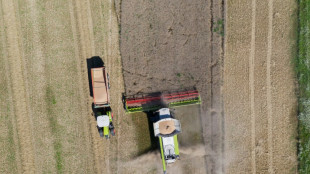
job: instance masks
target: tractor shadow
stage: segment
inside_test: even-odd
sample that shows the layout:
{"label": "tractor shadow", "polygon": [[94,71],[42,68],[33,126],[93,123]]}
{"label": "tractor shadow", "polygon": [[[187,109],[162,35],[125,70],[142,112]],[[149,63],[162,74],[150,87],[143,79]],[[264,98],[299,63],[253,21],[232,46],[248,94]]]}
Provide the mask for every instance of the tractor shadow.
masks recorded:
{"label": "tractor shadow", "polygon": [[[92,103],[92,109],[93,113],[92,114],[96,121],[97,121],[97,118],[100,114],[101,116],[101,113],[98,109],[97,107],[96,109],[94,103]],[[96,127],[98,131],[98,136],[100,136],[99,132],[99,128],[96,123]]]}
{"label": "tractor shadow", "polygon": [[95,57],[87,58],[87,62],[88,78],[89,86],[90,96],[93,97],[93,89],[92,85],[91,70],[93,68],[97,68],[102,67],[104,66],[104,62],[101,60],[103,59],[98,56],[93,56]]}

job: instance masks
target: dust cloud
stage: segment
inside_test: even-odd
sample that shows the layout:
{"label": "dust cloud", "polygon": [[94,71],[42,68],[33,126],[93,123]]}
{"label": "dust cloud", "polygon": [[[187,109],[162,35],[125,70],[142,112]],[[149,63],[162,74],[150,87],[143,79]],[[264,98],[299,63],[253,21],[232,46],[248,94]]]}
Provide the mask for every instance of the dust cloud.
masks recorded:
{"label": "dust cloud", "polygon": [[[202,174],[206,173],[206,168],[204,160],[206,155],[207,154],[203,144],[190,147],[180,147],[180,160],[177,160],[175,163],[167,165],[167,174],[171,173],[184,174],[193,173]],[[139,174],[158,174],[163,173],[162,163],[159,150],[158,151],[150,152],[140,156],[127,162],[123,162],[120,166],[119,173],[126,174],[132,173]]]}

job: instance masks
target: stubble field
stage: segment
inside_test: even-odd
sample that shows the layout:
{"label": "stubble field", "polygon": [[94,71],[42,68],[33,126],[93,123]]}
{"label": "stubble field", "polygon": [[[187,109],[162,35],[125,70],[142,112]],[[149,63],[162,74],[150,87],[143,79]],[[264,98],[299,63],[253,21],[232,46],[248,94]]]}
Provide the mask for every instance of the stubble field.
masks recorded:
{"label": "stubble field", "polygon": [[226,28],[225,49],[224,72],[224,89],[223,93],[224,101],[225,123],[225,151],[226,173],[297,173],[297,158],[296,154],[297,148],[296,144],[297,132],[297,119],[295,85],[292,57],[295,56],[296,42],[296,22],[297,18],[296,14],[297,6],[296,2],[291,0],[279,1],[281,0],[261,1],[256,0],[248,1],[247,0],[238,2],[228,1],[226,5],[227,9],[226,14]]}
{"label": "stubble field", "polygon": [[[195,85],[201,93],[202,105],[190,106],[176,109],[176,117],[181,120],[182,132],[179,137],[180,143],[181,160],[168,167],[168,172],[187,173],[297,173],[296,142],[296,101],[293,68],[291,61],[295,43],[294,26],[296,2],[291,0],[216,1],[212,0],[178,1],[150,1],[62,0],[47,1],[29,0],[0,0],[0,173],[162,173],[161,161],[157,145],[149,128],[150,124],[145,113],[125,114],[122,102],[122,93],[133,94],[140,92],[155,92],[163,90],[184,89]],[[87,61],[95,57],[101,58],[110,74],[111,94],[111,105],[115,116],[113,121],[116,128],[116,136],[107,141],[99,137],[95,119],[92,113],[92,97],[90,96]],[[225,34],[223,29],[225,23]]]}
{"label": "stubble field", "polygon": [[[1,1],[0,5],[1,39],[1,126],[1,164],[0,173],[109,173],[117,167],[116,163],[110,163],[109,159],[117,158],[117,139],[110,141],[105,141],[99,137],[91,107],[92,99],[89,95],[89,91],[87,71],[87,58],[94,56],[101,56],[107,65],[117,67],[109,69],[112,78],[117,79],[110,85],[117,87],[112,90],[116,99],[121,97],[121,87],[117,86],[121,78],[120,58],[118,52],[117,20],[111,2],[95,1],[19,1]],[[112,99],[115,115],[119,114],[118,101]]]}

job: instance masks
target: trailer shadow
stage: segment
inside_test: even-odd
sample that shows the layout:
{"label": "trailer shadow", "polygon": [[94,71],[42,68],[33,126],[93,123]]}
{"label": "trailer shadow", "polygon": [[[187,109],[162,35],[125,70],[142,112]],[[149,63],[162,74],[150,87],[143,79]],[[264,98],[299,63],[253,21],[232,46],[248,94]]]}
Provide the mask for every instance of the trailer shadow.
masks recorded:
{"label": "trailer shadow", "polygon": [[93,68],[97,68],[102,67],[104,66],[104,62],[101,60],[103,59],[98,56],[94,56],[90,58],[87,58],[87,62],[88,78],[89,86],[90,96],[93,97],[93,90],[92,85],[91,70]]}

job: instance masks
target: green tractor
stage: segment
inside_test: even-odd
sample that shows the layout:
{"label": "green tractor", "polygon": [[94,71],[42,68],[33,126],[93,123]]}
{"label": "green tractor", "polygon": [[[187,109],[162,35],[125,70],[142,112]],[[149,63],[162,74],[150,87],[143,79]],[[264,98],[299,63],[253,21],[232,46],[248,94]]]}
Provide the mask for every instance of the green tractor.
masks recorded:
{"label": "green tractor", "polygon": [[113,136],[115,136],[115,130],[112,122],[113,116],[112,112],[111,111],[107,111],[104,109],[101,110],[103,111],[99,111],[97,112],[98,116],[96,117],[97,121],[97,126],[99,133],[101,137],[106,137],[104,138],[109,139],[110,137],[110,133]]}
{"label": "green tractor", "polygon": [[113,114],[111,110],[110,104],[109,91],[110,87],[109,82],[109,77],[105,70],[105,67],[101,67],[99,68],[92,68],[91,71],[92,82],[93,92],[93,97],[94,101],[93,106],[95,117],[96,115],[97,125],[98,131],[101,137],[105,137],[106,139],[110,138],[110,133],[113,137],[115,134],[115,130],[112,122],[113,118]]}

